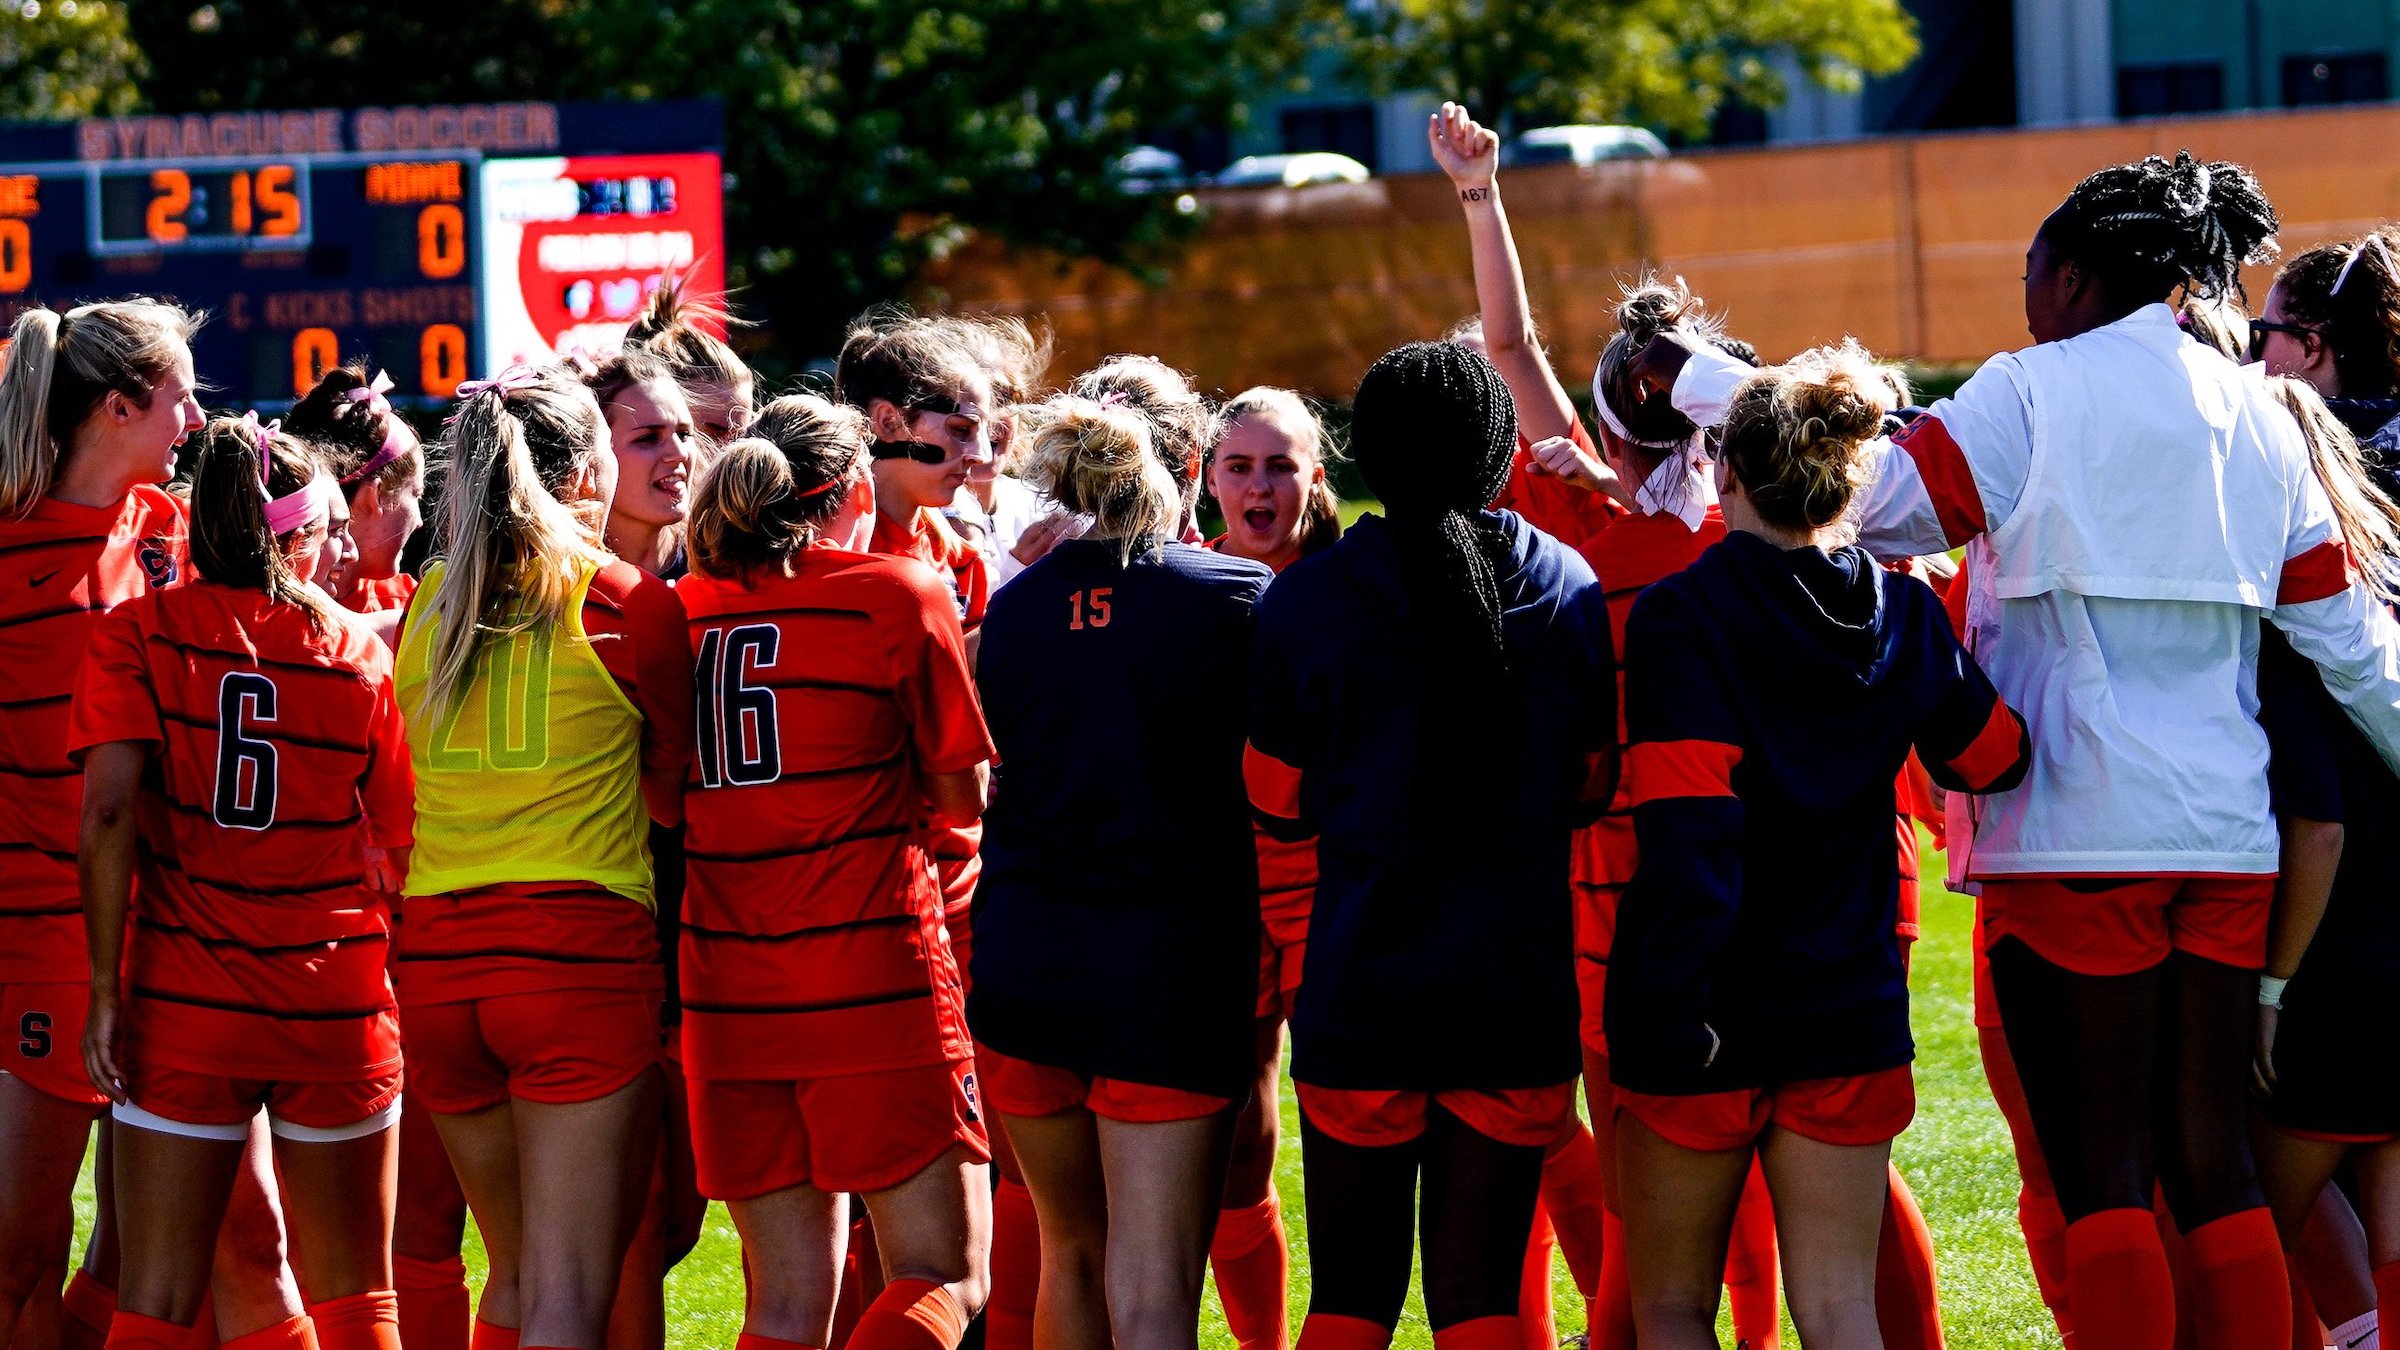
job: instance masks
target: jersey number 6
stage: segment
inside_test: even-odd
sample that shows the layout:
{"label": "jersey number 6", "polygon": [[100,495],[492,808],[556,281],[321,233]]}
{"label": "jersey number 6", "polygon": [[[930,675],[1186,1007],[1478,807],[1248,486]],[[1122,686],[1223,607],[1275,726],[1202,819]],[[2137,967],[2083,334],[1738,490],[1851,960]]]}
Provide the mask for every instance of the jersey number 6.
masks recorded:
{"label": "jersey number 6", "polygon": [[277,751],[275,745],[249,732],[247,722],[272,722],[276,719],[277,689],[272,680],[256,673],[234,672],[225,674],[220,685],[216,778],[211,815],[221,827],[263,831],[274,822],[277,791]]}
{"label": "jersey number 6", "polygon": [[702,785],[709,788],[772,783],[780,776],[780,756],[774,690],[746,683],[746,673],[774,666],[779,648],[780,629],[770,623],[726,629],[710,628],[703,633],[696,661],[698,756]]}

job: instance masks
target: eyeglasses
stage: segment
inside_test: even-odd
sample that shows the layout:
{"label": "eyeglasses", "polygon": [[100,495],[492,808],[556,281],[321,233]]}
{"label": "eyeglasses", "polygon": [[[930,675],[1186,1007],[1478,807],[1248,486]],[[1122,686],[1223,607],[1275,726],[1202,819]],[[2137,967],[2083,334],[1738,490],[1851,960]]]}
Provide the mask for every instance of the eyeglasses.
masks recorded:
{"label": "eyeglasses", "polygon": [[2262,359],[2267,334],[2279,332],[2298,338],[2315,337],[2323,341],[2323,330],[2314,327],[2269,321],[2262,319],[2252,319],[2249,324],[2250,330],[2248,348],[2249,361],[2255,362]]}

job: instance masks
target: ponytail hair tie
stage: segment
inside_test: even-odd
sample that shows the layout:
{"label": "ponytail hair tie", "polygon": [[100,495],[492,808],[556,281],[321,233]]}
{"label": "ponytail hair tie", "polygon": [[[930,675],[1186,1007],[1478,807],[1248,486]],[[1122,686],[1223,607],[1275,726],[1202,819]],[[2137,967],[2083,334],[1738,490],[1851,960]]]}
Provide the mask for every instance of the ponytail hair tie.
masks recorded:
{"label": "ponytail hair tie", "polygon": [[2389,253],[2381,239],[2380,231],[2370,231],[2354,250],[2338,272],[2328,296],[2338,295],[2361,258],[2371,249],[2384,255],[2386,269],[2391,270],[2392,263]]}
{"label": "ponytail hair tie", "polygon": [[340,478],[339,485],[348,488],[362,482],[399,459],[408,449],[400,434],[399,419],[385,396],[395,385],[388,372],[378,370],[369,384],[345,391],[343,397],[348,401],[365,404],[369,410],[385,419],[384,437],[378,450],[358,467]]}
{"label": "ponytail hair tie", "polygon": [[539,384],[542,373],[538,367],[518,363],[509,367],[493,378],[485,380],[466,381],[456,387],[455,393],[462,401],[487,392],[497,391],[503,395]]}
{"label": "ponytail hair tie", "polygon": [[1129,396],[1124,390],[1111,390],[1102,394],[1097,401],[1101,407],[1106,408],[1125,406],[1129,401]]}

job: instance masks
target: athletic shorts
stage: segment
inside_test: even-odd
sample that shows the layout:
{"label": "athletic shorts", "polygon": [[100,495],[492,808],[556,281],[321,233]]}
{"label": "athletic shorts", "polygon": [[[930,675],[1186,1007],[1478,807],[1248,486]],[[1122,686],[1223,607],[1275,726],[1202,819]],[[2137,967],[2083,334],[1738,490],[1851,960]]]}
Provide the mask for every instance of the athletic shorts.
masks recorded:
{"label": "athletic shorts", "polygon": [[304,1143],[341,1142],[374,1134],[400,1121],[401,1069],[350,1081],[312,1082],[230,1077],[147,1063],[130,1056],[125,1068],[128,1103],[113,1108],[117,1122],[188,1137],[236,1141],[247,1139],[251,1120],[264,1108],[272,1131],[281,1138]]}
{"label": "athletic shorts", "polygon": [[0,983],[0,1069],[45,1095],[96,1110],[108,1104],[108,1098],[94,1087],[86,1070],[81,1045],[89,1008],[89,981]]}
{"label": "athletic shorts", "polygon": [[1296,915],[1262,915],[1259,993],[1256,1015],[1259,1019],[1289,1019],[1294,1011],[1302,974],[1309,918],[1309,912],[1304,909]]}
{"label": "athletic shorts", "polygon": [[1608,1052],[1603,1019],[1608,968],[1607,958],[1612,945],[1622,885],[1578,881],[1573,884],[1575,944],[1575,967],[1578,983],[1580,1040],[1589,1052],[1603,1056]]}
{"label": "athletic shorts", "polygon": [[2048,962],[2078,974],[2104,976],[2130,974],[2156,967],[2176,950],[2243,970],[2263,967],[2276,877],[2269,875],[2233,877],[2107,877],[1984,881],[1983,903],[1984,938],[1989,945],[2015,936]]}
{"label": "athletic shorts", "polygon": [[660,1062],[659,994],[640,990],[570,989],[505,995],[455,1002],[401,1006],[411,1090],[435,1114],[465,1114],[484,1110],[514,1098],[545,1104],[571,1104],[599,1099],[620,1090]]}
{"label": "athletic shorts", "polygon": [[1295,1083],[1299,1108],[1310,1124],[1342,1144],[1370,1148],[1408,1143],[1425,1133],[1429,1108],[1436,1104],[1482,1135],[1504,1144],[1545,1148],[1554,1142],[1574,1113],[1574,1081],[1551,1086],[1517,1090],[1392,1091],[1323,1088],[1304,1083]]}
{"label": "athletic shorts", "polygon": [[829,1192],[875,1193],[907,1181],[957,1147],[978,1161],[989,1161],[989,1145],[977,1100],[975,1062],[970,1060],[890,1071],[792,1081],[688,1080],[698,1190],[713,1201],[747,1200],[804,1184]]}
{"label": "athletic shorts", "polygon": [[1976,897],[1975,926],[1970,945],[1973,1025],[1980,1029],[1997,1029],[2003,1026],[1996,995],[1993,989],[1988,952],[1992,941],[1986,922],[1987,907],[1981,897]]}
{"label": "athletic shorts", "polygon": [[2274,1091],[2257,1103],[2265,1122],[2286,1133],[2323,1142],[2354,1145],[2382,1144],[2400,1139],[2400,1087],[2381,1061],[2396,1029],[2391,997],[2378,972],[2355,976],[2338,961],[2316,962],[2315,953],[2286,991],[2274,1051],[2277,1079]]}
{"label": "athletic shorts", "polygon": [[1903,1065],[1872,1073],[1696,1095],[1656,1095],[1616,1088],[1614,1110],[1630,1114],[1668,1142],[1693,1151],[1719,1152],[1752,1146],[1772,1125],[1824,1144],[1851,1147],[1886,1143],[1904,1131],[1914,1117],[1915,1103],[1911,1066]]}
{"label": "athletic shorts", "polygon": [[1231,1098],[1102,1077],[1087,1077],[1072,1070],[1015,1059],[978,1044],[976,1053],[977,1081],[982,1102],[997,1114],[1034,1118],[1056,1115],[1081,1106],[1100,1117],[1124,1123],[1163,1123],[1203,1118],[1231,1108],[1237,1103]]}

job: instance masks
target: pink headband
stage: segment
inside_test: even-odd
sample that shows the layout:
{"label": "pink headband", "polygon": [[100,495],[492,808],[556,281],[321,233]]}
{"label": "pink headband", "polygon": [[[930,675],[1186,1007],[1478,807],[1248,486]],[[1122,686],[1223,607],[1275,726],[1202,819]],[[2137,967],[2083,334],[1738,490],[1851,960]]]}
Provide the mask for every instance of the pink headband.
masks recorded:
{"label": "pink headband", "polygon": [[279,497],[273,495],[267,480],[267,470],[272,460],[272,437],[280,432],[280,419],[262,424],[252,409],[243,416],[243,429],[259,455],[258,483],[264,502],[263,511],[270,534],[279,537],[295,530],[312,526],[330,519],[333,498],[338,497],[340,489],[331,477],[320,470],[299,489]]}
{"label": "pink headband", "polygon": [[384,395],[396,386],[387,372],[378,370],[370,384],[345,391],[343,397],[350,401],[368,404],[369,410],[385,418],[385,435],[378,451],[357,468],[340,479],[340,485],[346,488],[361,482],[399,459],[408,448],[400,433],[400,422]]}

